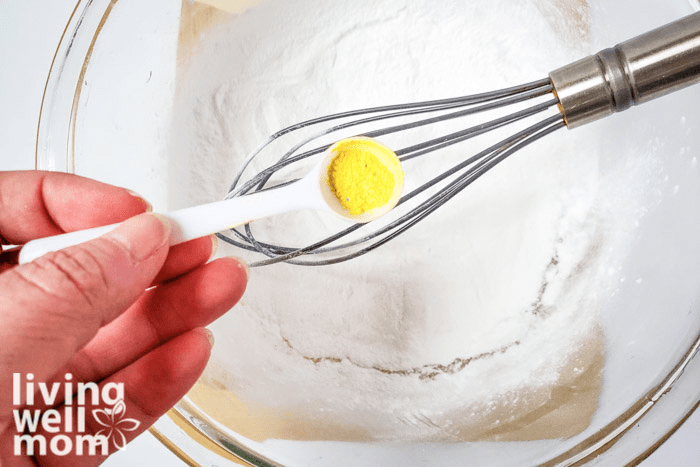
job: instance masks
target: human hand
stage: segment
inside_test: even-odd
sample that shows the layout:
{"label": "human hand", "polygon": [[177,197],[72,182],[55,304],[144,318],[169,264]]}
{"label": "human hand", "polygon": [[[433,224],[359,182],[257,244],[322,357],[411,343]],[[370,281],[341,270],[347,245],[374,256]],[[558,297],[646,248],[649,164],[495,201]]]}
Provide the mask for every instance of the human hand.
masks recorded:
{"label": "human hand", "polygon": [[[36,238],[128,220],[109,234],[89,242],[46,255],[30,263],[17,266],[17,251],[0,251],[0,445],[0,465],[62,465],[77,466],[98,465],[106,456],[78,454],[76,449],[65,452],[69,439],[75,449],[79,435],[93,435],[105,428],[95,416],[89,400],[85,403],[85,430],[81,433],[79,402],[74,395],[64,400],[67,386],[75,392],[80,383],[94,382],[103,390],[123,386],[124,403],[117,415],[124,418],[123,430],[115,430],[109,442],[109,454],[115,452],[114,443],[128,442],[146,429],[178,401],[200,376],[210,355],[210,337],[203,328],[231,308],[242,297],[247,281],[247,267],[236,259],[224,258],[207,263],[213,248],[213,238],[206,237],[168,248],[168,220],[146,212],[147,203],[125,190],[68,174],[37,172],[0,172],[0,245],[20,245]],[[34,431],[25,427],[25,434],[45,436],[47,455],[16,455],[17,414],[38,409],[47,422],[41,421]],[[110,405],[101,399],[98,412],[109,414]],[[51,439],[64,436],[55,446],[51,445]],[[34,389],[34,404],[26,398]],[[22,453],[26,453],[26,443],[21,443]],[[92,390],[84,392],[90,400]]]}

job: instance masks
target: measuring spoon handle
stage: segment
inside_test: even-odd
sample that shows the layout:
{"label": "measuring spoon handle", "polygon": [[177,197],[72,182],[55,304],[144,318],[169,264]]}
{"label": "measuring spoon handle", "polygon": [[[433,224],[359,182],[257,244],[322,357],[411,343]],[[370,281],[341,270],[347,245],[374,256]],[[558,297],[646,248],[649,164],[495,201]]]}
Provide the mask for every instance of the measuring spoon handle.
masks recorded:
{"label": "measuring spoon handle", "polygon": [[[243,196],[173,211],[162,215],[169,219],[171,225],[170,242],[171,246],[204,236],[230,229],[257,219],[309,207],[314,208],[323,207],[311,196],[301,180],[280,188],[271,189]],[[22,247],[19,257],[19,264],[30,262],[44,254],[88,241],[104,235],[117,227],[118,223],[110,225],[77,231],[30,241]]]}

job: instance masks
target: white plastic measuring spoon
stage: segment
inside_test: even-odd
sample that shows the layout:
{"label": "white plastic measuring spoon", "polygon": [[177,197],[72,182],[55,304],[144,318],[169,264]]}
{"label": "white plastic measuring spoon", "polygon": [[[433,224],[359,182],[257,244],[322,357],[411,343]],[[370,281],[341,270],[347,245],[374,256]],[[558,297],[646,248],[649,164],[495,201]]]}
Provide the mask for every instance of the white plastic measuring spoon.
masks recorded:
{"label": "white plastic measuring spoon", "polygon": [[[265,217],[307,208],[332,212],[356,222],[364,223],[375,219],[389,211],[398,203],[403,187],[403,174],[398,158],[388,147],[367,138],[355,138],[340,141],[328,149],[323,160],[301,179],[285,186],[203,205],[187,208],[163,214],[171,222],[170,246],[190,240],[223,231]],[[353,215],[346,211],[333,193],[328,182],[327,169],[337,154],[337,150],[340,145],[351,145],[368,148],[394,175],[395,182],[392,196],[386,204],[359,215]],[[19,264],[30,262],[48,252],[58,250],[94,239],[116,228],[120,224],[113,224],[30,241],[22,247],[19,257]]]}

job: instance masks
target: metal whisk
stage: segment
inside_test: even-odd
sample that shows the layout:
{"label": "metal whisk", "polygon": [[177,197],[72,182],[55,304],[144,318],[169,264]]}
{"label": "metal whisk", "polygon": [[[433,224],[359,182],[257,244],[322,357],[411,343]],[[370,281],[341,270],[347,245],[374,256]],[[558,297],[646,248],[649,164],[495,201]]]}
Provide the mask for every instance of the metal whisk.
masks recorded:
{"label": "metal whisk", "polygon": [[[700,81],[700,16],[699,12],[551,72],[548,78],[507,89],[461,97],[348,111],[313,119],[287,127],[272,135],[245,159],[230,188],[226,199],[285,185],[296,180],[273,183],[271,178],[283,169],[324,152],[332,144],[321,141],[360,128],[368,128],[352,135],[377,138],[396,133],[406,133],[431,125],[514,106],[518,108],[488,121],[395,150],[402,162],[437,151],[517,122],[528,122],[527,126],[451,167],[403,196],[395,209],[399,213],[387,221],[353,225],[305,247],[277,245],[257,240],[250,225],[218,234],[223,241],[247,250],[259,252],[267,258],[250,265],[259,266],[282,262],[299,265],[328,265],[353,259],[380,247],[423,220],[492,168],[522,148],[563,127],[574,128],[690,85]],[[260,157],[274,142],[319,127],[315,134],[301,138],[273,164],[243,182],[243,174],[253,160]],[[391,121],[396,123],[377,128]],[[523,108],[523,103],[535,103]]]}

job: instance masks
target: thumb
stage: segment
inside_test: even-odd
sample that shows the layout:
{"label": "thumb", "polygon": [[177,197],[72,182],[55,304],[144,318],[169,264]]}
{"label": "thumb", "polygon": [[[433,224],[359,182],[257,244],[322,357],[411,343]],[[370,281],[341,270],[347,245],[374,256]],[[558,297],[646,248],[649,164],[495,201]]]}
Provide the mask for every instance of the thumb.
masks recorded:
{"label": "thumb", "polygon": [[[168,250],[169,226],[167,220],[152,214],[143,214],[126,221],[111,232],[92,241],[47,254],[30,263],[14,267],[0,275],[0,321],[3,325],[0,329],[0,367],[6,370],[0,376],[0,388],[8,388],[13,372],[33,373],[38,381],[46,380],[97,333],[99,328],[116,317],[132,304],[150,284],[164,263]],[[0,393],[0,407],[6,402]]]}

